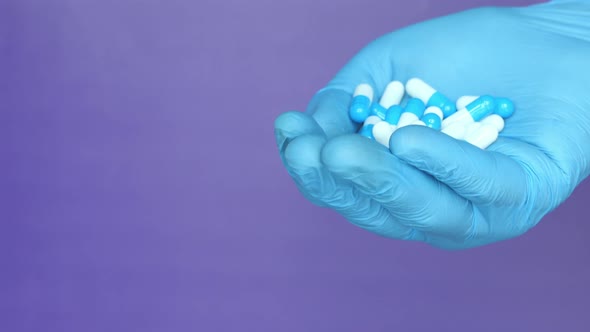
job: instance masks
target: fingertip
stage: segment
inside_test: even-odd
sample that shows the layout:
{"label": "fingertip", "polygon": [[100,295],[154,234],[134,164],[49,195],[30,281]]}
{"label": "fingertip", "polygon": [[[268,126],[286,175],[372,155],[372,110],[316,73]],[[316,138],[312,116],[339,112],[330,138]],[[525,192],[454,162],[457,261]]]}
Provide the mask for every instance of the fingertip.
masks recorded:
{"label": "fingertip", "polygon": [[396,156],[400,158],[411,157],[417,152],[431,147],[433,143],[440,142],[440,140],[445,140],[447,137],[439,132],[430,128],[423,126],[412,126],[414,125],[400,128],[390,137],[390,151]]}
{"label": "fingertip", "polygon": [[275,131],[280,133],[284,136],[292,138],[307,134],[320,134],[322,130],[315,120],[308,114],[306,113],[295,111],[288,111],[278,116],[275,120]]}
{"label": "fingertip", "polygon": [[274,124],[276,141],[280,151],[284,153],[287,147],[294,138],[304,135],[319,135],[323,134],[322,130],[315,120],[308,114],[295,111],[290,111],[280,114],[275,120]]}
{"label": "fingertip", "polygon": [[318,168],[322,166],[321,162],[320,153],[325,142],[325,138],[318,135],[303,135],[295,138],[291,141],[285,150],[285,159],[289,167],[295,170],[303,170],[311,168]]}

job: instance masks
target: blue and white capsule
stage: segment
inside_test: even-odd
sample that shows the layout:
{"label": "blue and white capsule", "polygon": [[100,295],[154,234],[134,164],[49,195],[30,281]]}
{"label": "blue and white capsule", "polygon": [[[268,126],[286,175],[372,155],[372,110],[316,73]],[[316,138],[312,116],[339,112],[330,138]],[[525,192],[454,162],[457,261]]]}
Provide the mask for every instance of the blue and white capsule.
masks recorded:
{"label": "blue and white capsule", "polygon": [[492,125],[488,124],[483,124],[476,122],[471,125],[479,125],[476,130],[470,130],[468,134],[466,134],[464,140],[469,143],[481,149],[486,149],[498,139],[499,133],[496,128]]}
{"label": "blue and white capsule", "polygon": [[372,110],[371,114],[378,116],[383,120],[384,120],[388,110],[392,107],[399,105],[404,95],[405,91],[404,84],[399,81],[391,81],[386,87],[380,99],[379,103],[374,103],[372,106]]}
{"label": "blue and white capsule", "polygon": [[470,103],[464,108],[442,121],[442,132],[456,139],[463,139],[467,133],[468,128],[473,123],[479,121],[494,113],[495,107],[495,98],[485,95],[478,98],[474,101]]}
{"label": "blue and white capsule", "polygon": [[496,141],[500,133],[504,128],[504,120],[499,114],[491,114],[480,121],[472,123],[465,128],[464,140],[469,143],[482,149],[485,149]]}
{"label": "blue and white capsule", "polygon": [[367,84],[359,84],[355,89],[349,111],[350,118],[355,122],[359,123],[363,123],[371,114],[371,105],[373,100],[374,94],[373,88]]}
{"label": "blue and white capsule", "polygon": [[491,114],[494,113],[496,105],[495,98],[487,95],[479,97],[473,101],[463,108],[459,110],[454,114],[449,117],[444,119],[442,125],[443,129],[451,123],[464,121],[473,122],[479,121]]}
{"label": "blue and white capsule", "polygon": [[500,98],[496,98],[496,108],[494,112],[496,114],[500,116],[504,119],[508,118],[514,114],[515,108],[514,104],[511,100],[507,98],[499,97]]}
{"label": "blue and white capsule", "polygon": [[429,106],[424,112],[424,114],[420,120],[415,122],[413,125],[420,125],[428,127],[432,129],[439,130],[441,129],[441,125],[443,116],[443,113],[441,109],[435,106]]}
{"label": "blue and white capsule", "polygon": [[439,107],[442,111],[445,118],[455,113],[457,109],[454,102],[420,79],[418,78],[412,78],[406,82],[405,88],[407,94],[411,97],[420,99],[427,106],[435,106]]}
{"label": "blue and white capsule", "polygon": [[395,106],[390,107],[387,112],[386,114],[385,121],[391,125],[393,125],[397,126],[403,112],[404,112],[404,108],[402,106],[398,105],[393,105]]}
{"label": "blue and white capsule", "polygon": [[[500,116],[505,119],[513,115],[515,108],[514,103],[510,99],[501,97],[497,97],[495,100],[496,107],[495,108],[494,113]],[[466,106],[479,98],[479,96],[463,96],[457,99],[456,106],[458,110],[465,108]]]}
{"label": "blue and white capsule", "polygon": [[425,110],[425,106],[421,99],[414,98],[409,99],[403,112],[401,115],[397,125],[398,128],[404,127],[412,124],[419,120],[423,115]]}
{"label": "blue and white capsule", "polygon": [[490,125],[495,128],[498,133],[502,131],[503,131],[505,124],[504,118],[497,114],[493,114],[486,117],[479,122],[483,125]]}
{"label": "blue and white capsule", "polygon": [[389,148],[389,142],[392,135],[398,127],[396,125],[392,125],[385,121],[374,124],[372,133],[375,140],[382,145]]}
{"label": "blue and white capsule", "polygon": [[386,114],[385,120],[379,123],[374,125],[373,129],[373,133],[374,139],[385,147],[389,148],[389,141],[392,134],[396,131],[398,127],[397,125],[405,108],[398,104],[390,107]]}
{"label": "blue and white capsule", "polygon": [[359,131],[359,135],[372,139],[374,139],[373,133],[373,129],[374,125],[382,121],[378,116],[372,115],[373,116],[369,116],[364,122],[363,125]]}
{"label": "blue and white capsule", "polygon": [[456,104],[456,109],[459,110],[464,108],[471,103],[479,98],[481,96],[477,96],[465,95],[467,96],[462,96],[457,99]]}

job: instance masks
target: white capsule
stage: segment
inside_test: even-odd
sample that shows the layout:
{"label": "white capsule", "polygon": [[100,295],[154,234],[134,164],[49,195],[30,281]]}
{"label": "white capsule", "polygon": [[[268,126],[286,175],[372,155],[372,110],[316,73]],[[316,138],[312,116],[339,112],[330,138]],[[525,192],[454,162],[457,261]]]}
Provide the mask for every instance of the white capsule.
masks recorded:
{"label": "white capsule", "polygon": [[395,105],[399,105],[404,95],[405,89],[403,83],[399,81],[391,81],[386,87],[380,100],[380,105],[386,109],[386,110]]}
{"label": "white capsule", "polygon": [[470,124],[470,123],[465,124],[461,122],[457,122],[453,123],[441,130],[441,132],[451,137],[459,140],[463,139],[468,128]]}
{"label": "white capsule", "polygon": [[495,114],[493,114],[486,117],[480,121],[482,124],[491,125],[499,132],[503,131],[505,123],[504,119],[499,115]]}
{"label": "white capsule", "polygon": [[409,112],[403,112],[398,122],[397,127],[401,128],[409,125],[421,119],[418,116],[413,113]]}
{"label": "white capsule", "polygon": [[442,121],[443,117],[443,113],[442,111],[439,107],[435,106],[431,106],[425,109],[427,110],[424,111],[424,115],[433,113],[437,115]]}
{"label": "white capsule", "polygon": [[389,143],[391,136],[395,131],[397,129],[395,125],[391,125],[385,121],[383,121],[374,125],[373,130],[373,136],[377,142],[388,148],[389,148]]}
{"label": "white capsule", "polygon": [[478,96],[461,96],[463,97],[459,97],[456,102],[456,106],[457,110],[463,109],[464,108],[472,102],[478,99],[480,97]]}
{"label": "white capsule", "polygon": [[481,149],[485,149],[495,142],[498,137],[498,132],[494,126],[490,125],[482,125],[477,132],[472,133],[471,135],[465,137],[465,141]]}
{"label": "white capsule", "polygon": [[405,90],[409,96],[420,99],[426,105],[430,99],[437,91],[433,88],[420,79],[416,78],[412,78],[406,82]]}
{"label": "white capsule", "polygon": [[374,116],[370,116],[364,121],[363,126],[372,125],[374,125],[382,121],[378,116],[372,115]]}

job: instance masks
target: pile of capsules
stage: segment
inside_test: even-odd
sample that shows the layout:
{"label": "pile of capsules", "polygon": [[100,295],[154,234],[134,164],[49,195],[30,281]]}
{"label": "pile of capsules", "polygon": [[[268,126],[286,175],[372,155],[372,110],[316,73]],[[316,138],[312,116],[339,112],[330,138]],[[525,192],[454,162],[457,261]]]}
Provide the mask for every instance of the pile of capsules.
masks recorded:
{"label": "pile of capsules", "polygon": [[[465,141],[484,150],[495,142],[499,134],[504,128],[504,120],[512,115],[515,109],[512,101],[506,98],[493,97],[488,95],[478,96],[464,96],[453,102],[435,89],[420,79],[412,78],[404,84],[399,81],[392,81],[386,87],[378,103],[374,101],[374,93],[372,87],[367,84],[361,84],[356,87],[349,111],[350,118],[357,123],[362,123],[359,133],[364,136],[372,139],[389,148],[390,137],[396,130],[405,126],[414,125],[425,126],[441,132],[456,139]],[[405,94],[409,96],[405,106],[400,105]]]}

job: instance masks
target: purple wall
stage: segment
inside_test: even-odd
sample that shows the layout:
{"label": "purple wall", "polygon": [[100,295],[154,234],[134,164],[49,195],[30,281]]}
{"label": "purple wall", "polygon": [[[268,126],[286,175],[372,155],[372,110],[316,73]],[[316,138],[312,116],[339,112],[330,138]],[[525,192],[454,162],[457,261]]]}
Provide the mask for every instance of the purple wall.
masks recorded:
{"label": "purple wall", "polygon": [[274,140],[273,121],[280,112],[304,108],[308,100],[355,52],[375,37],[410,23],[480,5],[519,5],[535,1],[272,0],[48,1],[0,0],[0,152],[0,331],[86,332],[95,331],[590,331],[590,276],[589,209],[590,183],[583,184],[567,202],[528,234],[518,239],[463,252],[443,252],[424,245],[387,240],[353,227],[333,212],[313,206],[302,197],[280,163]]}

